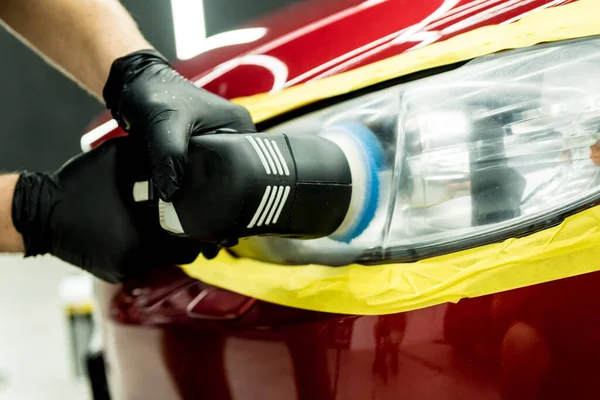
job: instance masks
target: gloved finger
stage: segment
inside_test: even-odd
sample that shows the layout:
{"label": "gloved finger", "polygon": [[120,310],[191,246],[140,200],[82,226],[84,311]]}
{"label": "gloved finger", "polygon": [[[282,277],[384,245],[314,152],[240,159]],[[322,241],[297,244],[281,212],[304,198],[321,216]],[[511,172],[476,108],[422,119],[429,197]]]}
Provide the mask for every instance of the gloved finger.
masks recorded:
{"label": "gloved finger", "polygon": [[227,127],[231,128],[235,131],[241,133],[256,133],[257,131],[252,119],[251,115],[247,109],[241,106],[236,104],[230,103],[232,106],[228,114],[234,119]]}
{"label": "gloved finger", "polygon": [[167,266],[188,264],[196,260],[199,255],[204,251],[204,243],[192,239],[184,238],[168,235],[162,236],[162,239],[155,244],[152,248],[148,248],[146,257],[156,266]]}
{"label": "gloved finger", "polygon": [[198,116],[192,131],[193,136],[203,134],[229,131],[239,133],[256,133],[256,128],[247,109],[239,105],[227,101],[219,98],[214,101],[206,103],[203,112],[204,116]]}
{"label": "gloved finger", "polygon": [[152,174],[155,188],[156,188],[160,199],[166,202],[170,202],[177,191],[181,188],[183,180],[185,168],[185,155],[172,156],[159,156],[154,157],[152,170]]}
{"label": "gloved finger", "polygon": [[146,129],[146,135],[154,185],[160,198],[165,201],[170,201],[175,193],[181,186],[183,181],[188,143],[192,126],[176,110],[168,109],[151,116]]}
{"label": "gloved finger", "polygon": [[203,246],[202,252],[205,258],[209,260],[215,259],[221,249],[216,245],[212,244],[207,244]]}

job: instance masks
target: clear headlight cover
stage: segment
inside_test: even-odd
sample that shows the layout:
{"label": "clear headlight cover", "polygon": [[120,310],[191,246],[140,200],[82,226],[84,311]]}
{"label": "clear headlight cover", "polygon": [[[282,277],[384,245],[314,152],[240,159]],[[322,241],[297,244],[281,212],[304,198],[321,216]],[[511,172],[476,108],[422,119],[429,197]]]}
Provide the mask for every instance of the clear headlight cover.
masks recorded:
{"label": "clear headlight cover", "polygon": [[287,264],[319,263],[329,265],[412,261],[526,234],[554,225],[568,215],[595,204],[600,199],[600,39],[593,38],[552,44],[493,55],[474,60],[455,70],[397,86],[333,106],[277,126],[271,130],[292,135],[320,134],[339,122],[357,122],[368,127],[376,134],[386,152],[380,177],[380,200],[376,216],[364,233],[347,245],[327,238],[307,241],[276,238],[253,238],[245,240],[234,251],[241,255]]}

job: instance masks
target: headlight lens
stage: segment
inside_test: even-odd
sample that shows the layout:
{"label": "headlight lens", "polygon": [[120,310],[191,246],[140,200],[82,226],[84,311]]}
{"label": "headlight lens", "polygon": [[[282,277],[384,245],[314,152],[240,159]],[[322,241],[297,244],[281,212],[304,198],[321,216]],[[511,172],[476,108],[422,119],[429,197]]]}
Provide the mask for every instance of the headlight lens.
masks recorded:
{"label": "headlight lens", "polygon": [[302,241],[289,239],[259,238],[247,239],[236,251],[240,254],[282,263],[320,263],[334,265],[356,262],[369,263],[408,261],[450,252],[533,232],[556,223],[569,214],[595,204],[600,198],[600,92],[600,39],[594,38],[552,44],[479,58],[453,71],[394,87],[330,107],[277,126],[271,130],[294,135],[319,134],[338,122],[350,121],[364,124],[376,134],[387,152],[381,176],[381,199],[376,217],[367,230],[350,244],[342,244],[329,239]]}

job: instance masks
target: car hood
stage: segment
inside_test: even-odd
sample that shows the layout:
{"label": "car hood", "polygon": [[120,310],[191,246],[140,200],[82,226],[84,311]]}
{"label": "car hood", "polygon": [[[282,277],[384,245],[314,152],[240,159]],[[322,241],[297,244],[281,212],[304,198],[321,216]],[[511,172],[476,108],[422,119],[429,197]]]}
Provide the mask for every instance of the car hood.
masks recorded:
{"label": "car hood", "polygon": [[[177,64],[177,68],[186,76],[208,90],[229,99],[267,92],[276,92],[291,86],[319,79],[353,69],[484,26],[511,22],[534,10],[568,3],[572,0],[419,0],[335,0],[331,1],[309,0],[293,5],[236,30],[207,39],[205,52],[190,60]],[[249,43],[236,44],[245,35]]]}

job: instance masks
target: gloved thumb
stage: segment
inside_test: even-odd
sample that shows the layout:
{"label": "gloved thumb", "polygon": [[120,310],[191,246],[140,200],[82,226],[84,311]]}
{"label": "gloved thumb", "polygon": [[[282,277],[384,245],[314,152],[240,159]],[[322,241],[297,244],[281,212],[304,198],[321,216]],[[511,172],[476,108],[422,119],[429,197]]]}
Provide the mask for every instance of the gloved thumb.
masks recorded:
{"label": "gloved thumb", "polygon": [[172,197],[182,185],[185,169],[188,144],[192,125],[175,110],[168,109],[151,116],[145,134],[147,141],[154,185],[161,200],[166,201],[171,201]]}

